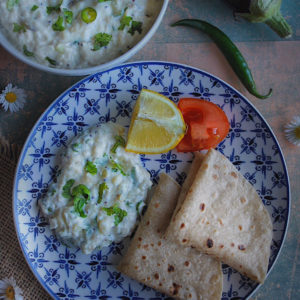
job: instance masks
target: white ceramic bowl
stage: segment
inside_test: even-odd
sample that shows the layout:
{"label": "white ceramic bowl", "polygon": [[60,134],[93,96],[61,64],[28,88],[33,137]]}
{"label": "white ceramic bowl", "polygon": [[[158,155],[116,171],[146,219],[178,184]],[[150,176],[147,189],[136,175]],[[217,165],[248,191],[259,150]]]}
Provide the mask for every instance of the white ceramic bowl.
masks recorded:
{"label": "white ceramic bowl", "polygon": [[0,30],[0,43],[6,50],[19,59],[25,63],[40,70],[60,75],[73,76],[79,76],[86,75],[94,73],[105,70],[117,65],[121,64],[129,59],[141,49],[145,46],[145,45],[152,37],[158,28],[166,11],[169,0],[163,0],[162,7],[158,16],[150,29],[146,34],[136,45],[126,52],[120,56],[116,58],[105,63],[90,67],[86,68],[76,69],[62,69],[50,67],[39,63],[27,57],[21,52],[6,38],[4,34]]}

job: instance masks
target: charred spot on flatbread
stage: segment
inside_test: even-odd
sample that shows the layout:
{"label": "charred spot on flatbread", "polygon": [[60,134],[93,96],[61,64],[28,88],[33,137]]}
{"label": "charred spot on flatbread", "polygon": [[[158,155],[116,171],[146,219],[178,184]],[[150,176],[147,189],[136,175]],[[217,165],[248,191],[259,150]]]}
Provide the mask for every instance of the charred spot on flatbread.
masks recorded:
{"label": "charred spot on flatbread", "polygon": [[173,296],[174,296],[178,295],[179,291],[182,287],[182,286],[174,282],[173,283],[173,287],[171,289],[171,291],[170,291]]}
{"label": "charred spot on flatbread", "polygon": [[168,266],[168,270],[169,274],[170,272],[174,272],[175,270],[174,266],[169,264]]}
{"label": "charred spot on flatbread", "polygon": [[232,171],[231,173],[230,171],[230,175],[235,178],[239,177],[238,176],[236,172]]}
{"label": "charred spot on flatbread", "polygon": [[204,211],[205,207],[205,203],[201,203],[199,207],[202,212]]}
{"label": "charred spot on flatbread", "polygon": [[185,261],[184,264],[187,268],[190,264],[189,261]]}
{"label": "charred spot on flatbread", "polygon": [[212,248],[214,243],[213,244],[213,240],[209,238],[208,237],[206,244],[208,248]]}
{"label": "charred spot on flatbread", "polygon": [[238,249],[242,251],[246,250],[245,246],[241,244],[242,245],[238,245]]}

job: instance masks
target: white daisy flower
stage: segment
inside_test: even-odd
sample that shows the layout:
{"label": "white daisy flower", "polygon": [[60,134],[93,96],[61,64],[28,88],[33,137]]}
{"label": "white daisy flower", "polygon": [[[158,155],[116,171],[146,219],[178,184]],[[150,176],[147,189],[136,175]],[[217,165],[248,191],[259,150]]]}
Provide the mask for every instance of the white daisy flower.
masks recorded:
{"label": "white daisy flower", "polygon": [[3,106],[5,111],[16,112],[24,107],[25,99],[26,96],[24,90],[16,87],[13,87],[11,83],[10,82],[5,88],[0,95],[0,102]]}
{"label": "white daisy flower", "polygon": [[300,146],[300,116],[296,116],[298,117],[294,117],[292,121],[285,126],[285,135],[288,140],[292,143],[298,146]]}
{"label": "white daisy flower", "polygon": [[0,280],[0,299],[3,300],[23,300],[22,290],[16,285],[16,281],[11,277],[9,278],[5,278],[2,280]]}

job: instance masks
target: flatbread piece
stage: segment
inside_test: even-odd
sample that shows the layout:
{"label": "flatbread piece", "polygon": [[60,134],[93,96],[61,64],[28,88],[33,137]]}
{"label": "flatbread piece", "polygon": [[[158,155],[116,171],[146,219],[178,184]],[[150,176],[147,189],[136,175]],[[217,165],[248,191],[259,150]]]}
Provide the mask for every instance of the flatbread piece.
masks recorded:
{"label": "flatbread piece", "polygon": [[130,277],[166,294],[178,299],[220,299],[222,291],[222,275],[221,264],[216,260],[189,247],[183,247],[179,246],[175,243],[163,238],[163,235],[168,225],[177,201],[180,186],[170,177],[164,173],[160,175],[160,180],[145,214],[138,228],[126,254],[121,261],[117,268],[123,273]]}
{"label": "flatbread piece", "polygon": [[184,200],[179,202],[166,233],[166,237],[177,241],[180,245],[191,246],[224,262],[255,281],[262,283],[266,276],[270,253],[270,246],[272,239],[272,223],[269,215],[254,187],[239,173],[232,163],[218,151],[211,149],[206,155]]}

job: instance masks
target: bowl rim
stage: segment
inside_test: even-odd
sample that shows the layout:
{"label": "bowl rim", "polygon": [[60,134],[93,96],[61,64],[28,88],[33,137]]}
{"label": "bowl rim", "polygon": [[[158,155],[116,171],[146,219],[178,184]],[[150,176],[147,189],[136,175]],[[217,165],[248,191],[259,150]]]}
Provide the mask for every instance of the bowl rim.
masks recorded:
{"label": "bowl rim", "polygon": [[[159,13],[156,19],[151,27],[141,40],[136,43],[131,49],[127,51],[123,54],[105,63],[99,65],[77,69],[53,68],[39,63],[34,60],[27,57],[10,42],[6,37],[4,33],[0,29],[0,40],[0,45],[16,58],[30,66],[43,71],[54,74],[58,75],[69,76],[79,76],[90,75],[94,73],[101,72],[123,63],[129,59],[146,45],[155,33],[160,25],[167,8],[169,0],[163,0],[163,2]],[[0,24],[0,28],[2,27]]]}

